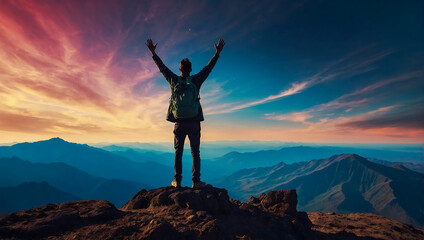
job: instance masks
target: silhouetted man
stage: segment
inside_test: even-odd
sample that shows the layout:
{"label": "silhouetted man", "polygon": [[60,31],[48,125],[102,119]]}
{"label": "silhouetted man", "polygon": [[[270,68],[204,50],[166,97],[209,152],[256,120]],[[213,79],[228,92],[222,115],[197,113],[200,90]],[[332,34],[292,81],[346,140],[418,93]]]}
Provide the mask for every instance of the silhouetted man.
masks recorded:
{"label": "silhouetted man", "polygon": [[205,186],[206,184],[200,180],[200,151],[199,153],[201,127],[200,122],[204,120],[202,109],[200,103],[199,91],[201,86],[208,76],[215,65],[224,46],[225,42],[220,38],[218,45],[214,44],[216,52],[207,65],[198,74],[190,75],[192,70],[190,61],[186,58],[182,59],[179,69],[182,75],[178,76],[165,66],[161,59],[156,55],[155,51],[157,43],[154,45],[151,39],[147,39],[146,44],[152,55],[153,59],[161,72],[171,86],[172,95],[167,115],[167,120],[175,123],[174,130],[174,143],[175,153],[174,164],[175,174],[172,186],[177,187],[181,187],[182,171],[182,157],[184,146],[184,142],[187,134],[189,138],[193,162],[192,167],[192,174],[193,188],[200,188]]}

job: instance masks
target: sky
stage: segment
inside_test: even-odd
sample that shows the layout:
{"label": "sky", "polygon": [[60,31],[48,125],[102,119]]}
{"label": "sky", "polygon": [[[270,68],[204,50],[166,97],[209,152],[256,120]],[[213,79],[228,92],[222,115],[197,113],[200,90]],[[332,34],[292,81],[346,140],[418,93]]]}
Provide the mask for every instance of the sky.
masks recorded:
{"label": "sky", "polygon": [[200,90],[205,120],[202,124],[202,141],[239,140],[258,141],[364,143],[370,142],[393,143],[424,143],[424,1],[226,1],[175,1],[41,0],[28,1],[12,0],[0,0],[0,142],[36,141],[56,137],[75,142],[170,142],[173,138],[173,124],[165,120],[171,92],[170,87],[156,66],[145,44],[146,39],[151,38],[157,45],[156,53],[174,73],[179,74],[179,60],[188,57],[192,63],[193,74],[199,72],[208,62],[215,52],[214,44],[222,37],[226,44],[214,68]]}

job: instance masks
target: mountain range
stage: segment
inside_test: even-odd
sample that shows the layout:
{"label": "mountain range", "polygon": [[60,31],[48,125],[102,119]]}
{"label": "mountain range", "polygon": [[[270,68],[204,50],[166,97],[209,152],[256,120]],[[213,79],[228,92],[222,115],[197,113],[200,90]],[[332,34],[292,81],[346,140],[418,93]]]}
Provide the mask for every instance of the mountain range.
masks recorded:
{"label": "mountain range", "polygon": [[27,182],[18,185],[14,187],[0,187],[0,213],[8,213],[18,211],[23,209],[27,209],[34,208],[47,203],[58,203],[67,202],[75,200],[80,200],[80,198],[76,196],[62,191],[50,185],[46,182]]}
{"label": "mountain range", "polygon": [[[10,146],[0,146],[0,186],[2,190],[0,197],[0,202],[9,202],[2,207],[2,212],[9,212],[29,208],[42,204],[59,202],[43,192],[58,192],[58,196],[66,195],[63,200],[93,199],[110,201],[118,206],[122,205],[128,198],[141,189],[150,189],[154,186],[168,185],[173,175],[173,168],[154,162],[137,162],[101,149],[82,144],[71,143],[58,138],[53,138],[48,140],[31,143],[21,143]],[[44,188],[34,188],[44,190],[22,202],[19,197],[24,195],[26,184],[39,184],[45,181]],[[20,201],[23,203],[17,205],[11,203]],[[18,210],[15,206],[21,206]]]}
{"label": "mountain range", "polygon": [[[202,159],[202,179],[215,185],[227,188],[231,197],[241,200],[246,200],[250,197],[274,190],[296,189],[299,195],[299,209],[311,212],[316,211],[344,213],[361,212],[375,213],[422,227],[424,222],[422,201],[424,200],[423,185],[423,174],[407,169],[404,161],[411,161],[409,167],[420,168],[419,155],[415,149],[408,151],[392,150],[380,150],[332,147],[311,147],[299,146],[247,153],[230,152],[221,157],[212,159]],[[0,186],[2,190],[1,200],[14,201],[12,196],[21,196],[17,192],[24,191],[23,184],[41,185],[45,188],[33,187],[47,192],[55,192],[65,200],[91,199],[108,200],[118,206],[140,189],[151,189],[159,186],[168,186],[173,175],[172,164],[172,153],[166,153],[119,146],[107,146],[105,150],[86,145],[67,142],[59,138],[31,143],[23,143],[0,147]],[[43,201],[28,202],[22,209],[57,201],[47,196]],[[353,149],[367,153],[364,157],[354,154],[339,154]],[[191,165],[190,154],[185,154],[183,166]],[[183,186],[190,184],[190,178],[184,177]],[[183,167],[185,176],[192,174]],[[10,207],[5,213],[17,209]],[[338,154],[329,158],[331,152]]]}
{"label": "mountain range", "polygon": [[[28,182],[45,182],[55,188],[74,196],[76,196],[70,200],[89,199],[108,200],[119,206],[123,204],[131,196],[142,188],[151,190],[151,186],[132,181],[116,179],[109,179],[93,176],[87,173],[69,165],[61,162],[47,163],[33,163],[14,157],[12,158],[0,158],[0,187],[5,187],[14,186]],[[6,198],[3,194],[0,199]],[[11,212],[13,208],[6,211]],[[7,198],[12,198],[8,195]]]}
{"label": "mountain range", "polygon": [[237,172],[216,182],[215,185],[227,188],[231,196],[238,199],[244,200],[251,196],[256,196],[261,193],[279,189],[296,189],[299,197],[299,209],[310,212],[318,211],[323,212],[347,213],[354,212],[371,212],[418,226],[423,228],[424,224],[424,174],[412,171],[402,166],[395,168],[375,163],[355,154],[341,154],[324,159],[288,164],[280,163],[271,167],[245,169]]}
{"label": "mountain range", "polygon": [[116,155],[122,156],[131,160],[138,162],[154,162],[162,164],[171,167],[173,167],[174,162],[172,161],[174,158],[174,153],[162,152],[151,150],[152,151],[137,148],[133,148],[121,146],[113,145],[102,147],[102,149],[106,150]]}
{"label": "mountain range", "polygon": [[83,144],[70,143],[59,138],[53,138],[48,140],[31,143],[21,143],[10,146],[0,146],[0,157],[11,157],[15,156],[34,163],[45,163],[62,162],[79,169],[94,176],[112,179],[120,179],[132,181],[149,185],[153,187],[157,187],[169,184],[172,179],[173,173],[173,169],[157,162],[136,162],[129,159],[98,148],[91,147],[87,145]]}
{"label": "mountain range", "polygon": [[422,173],[424,174],[424,162],[394,162],[383,160],[372,158],[368,158],[368,160],[369,160],[376,163],[388,166],[399,168],[399,166],[401,166],[417,172]]}
{"label": "mountain range", "polygon": [[[202,153],[202,157],[206,159],[210,159],[219,157],[231,152],[235,151],[240,152],[248,152],[264,150],[278,149],[284,146],[296,146],[300,144],[288,143],[276,141],[209,141],[207,142],[202,142],[200,146],[200,152]],[[99,143],[91,144],[92,146],[104,149],[110,151],[115,151],[119,148],[128,148],[133,149],[139,152],[167,153],[173,153],[174,149],[172,142],[152,143],[123,142],[119,143]],[[186,150],[190,151],[190,147],[188,143],[184,146]]]}
{"label": "mountain range", "polygon": [[[208,181],[213,181],[218,178],[224,177],[242,169],[272,166],[281,162],[288,163],[286,164],[316,159],[325,158],[333,155],[353,152],[366,157],[375,162],[386,165],[399,164],[418,172],[424,171],[424,165],[422,157],[422,150],[416,147],[405,148],[381,149],[372,149],[351,147],[307,146],[290,146],[272,150],[262,150],[254,152],[240,152],[236,151],[226,152],[223,156],[212,158],[207,158],[201,150],[202,164],[202,168],[208,171],[202,171],[202,177]],[[169,152],[162,152],[154,150],[141,149],[136,147],[129,147],[125,145],[110,145],[102,147],[102,149],[110,151],[111,153],[125,157],[134,161],[151,161],[173,167],[173,161],[169,160],[174,158],[174,154]],[[191,165],[191,158],[190,151],[186,149],[183,159],[183,166]],[[210,150],[215,149],[210,146],[205,148]],[[221,148],[221,152],[227,148]],[[229,147],[228,150],[235,147]]]}
{"label": "mountain range", "polygon": [[207,181],[214,182],[219,181],[220,178],[225,177],[243,169],[265,167],[273,166],[282,162],[286,164],[325,158],[334,155],[352,152],[357,153],[381,164],[388,165],[399,164],[415,171],[420,171],[424,168],[424,164],[421,152],[417,148],[385,150],[379,149],[356,148],[348,147],[324,147],[297,146],[293,147],[284,147],[277,150],[265,150],[254,152],[230,152],[220,157],[211,159],[202,159],[202,169],[207,169],[207,171],[202,171],[202,175]]}

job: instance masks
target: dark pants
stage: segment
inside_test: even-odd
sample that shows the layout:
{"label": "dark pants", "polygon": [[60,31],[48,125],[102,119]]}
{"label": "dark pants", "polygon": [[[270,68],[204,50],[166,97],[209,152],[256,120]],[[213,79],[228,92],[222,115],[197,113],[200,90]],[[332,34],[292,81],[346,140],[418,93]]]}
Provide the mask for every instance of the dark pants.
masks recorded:
{"label": "dark pants", "polygon": [[174,176],[177,181],[181,181],[182,177],[182,158],[184,146],[184,142],[187,134],[190,141],[191,152],[193,161],[192,168],[192,181],[200,181],[200,154],[199,150],[200,144],[200,132],[201,128],[200,125],[200,121],[188,121],[186,122],[179,122],[175,123],[174,132],[174,139],[175,157],[174,162],[175,176]]}

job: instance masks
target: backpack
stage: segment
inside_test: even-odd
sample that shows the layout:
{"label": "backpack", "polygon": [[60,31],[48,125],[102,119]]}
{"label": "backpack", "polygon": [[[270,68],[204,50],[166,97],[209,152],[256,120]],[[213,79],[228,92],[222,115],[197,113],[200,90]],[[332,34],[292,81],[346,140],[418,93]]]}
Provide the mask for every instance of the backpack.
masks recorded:
{"label": "backpack", "polygon": [[183,81],[179,75],[177,84],[172,88],[172,93],[170,102],[170,106],[173,114],[176,119],[185,119],[194,117],[198,115],[199,111],[200,102],[199,101],[199,93],[197,88],[192,81],[192,77],[190,76],[187,77],[186,81]]}

